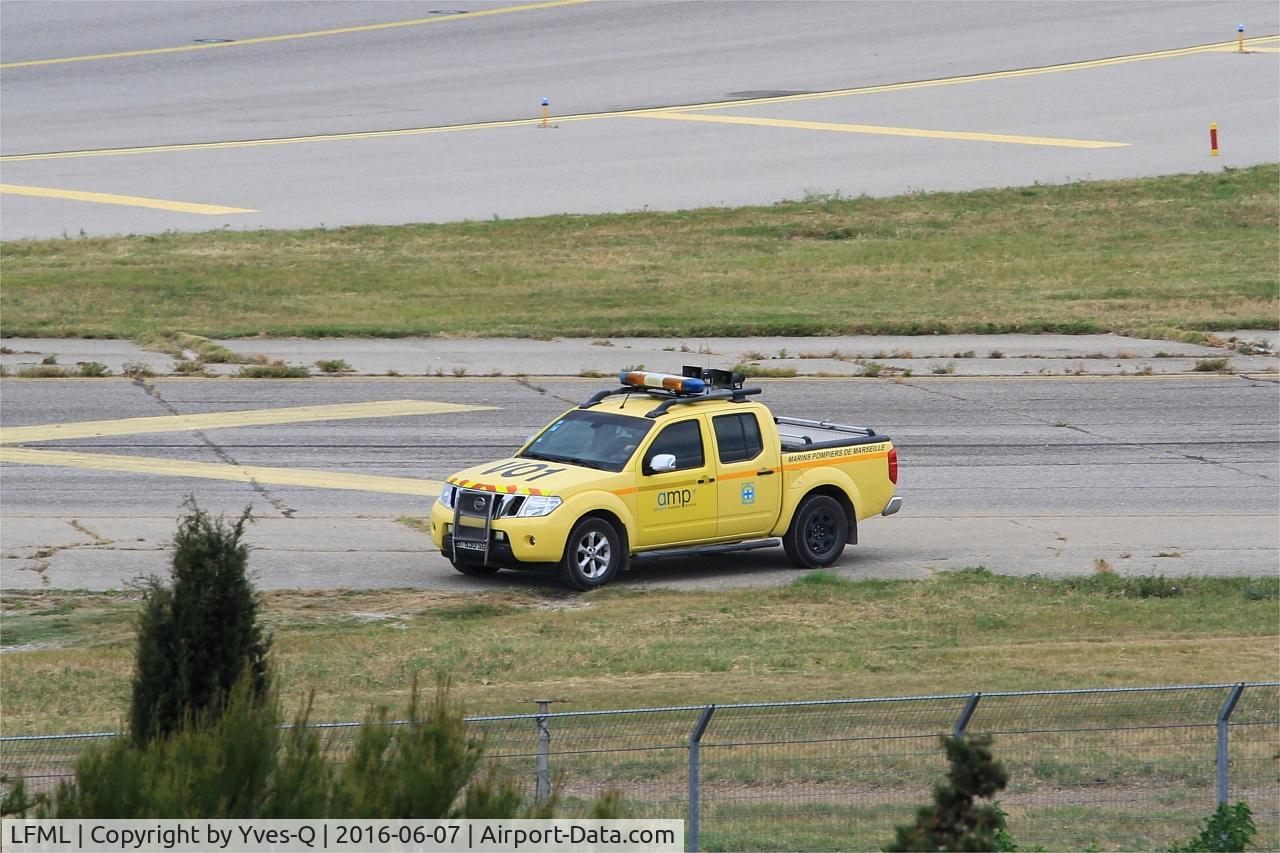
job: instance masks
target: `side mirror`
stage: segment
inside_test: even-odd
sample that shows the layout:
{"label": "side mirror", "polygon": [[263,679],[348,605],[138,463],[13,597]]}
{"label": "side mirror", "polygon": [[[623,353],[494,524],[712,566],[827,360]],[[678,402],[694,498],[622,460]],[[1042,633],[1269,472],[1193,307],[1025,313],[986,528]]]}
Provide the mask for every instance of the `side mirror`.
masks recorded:
{"label": "side mirror", "polygon": [[650,471],[654,473],[663,473],[676,470],[677,466],[676,456],[669,454],[658,454],[651,459],[649,465]]}

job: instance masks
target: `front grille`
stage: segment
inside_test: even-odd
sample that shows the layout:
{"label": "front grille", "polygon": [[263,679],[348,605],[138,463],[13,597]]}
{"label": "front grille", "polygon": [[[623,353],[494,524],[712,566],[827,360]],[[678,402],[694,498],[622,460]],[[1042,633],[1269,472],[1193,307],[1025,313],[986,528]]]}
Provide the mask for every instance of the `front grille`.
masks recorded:
{"label": "front grille", "polygon": [[460,513],[467,516],[497,518],[515,516],[526,497],[522,495],[498,494],[489,491],[459,490],[456,500]]}

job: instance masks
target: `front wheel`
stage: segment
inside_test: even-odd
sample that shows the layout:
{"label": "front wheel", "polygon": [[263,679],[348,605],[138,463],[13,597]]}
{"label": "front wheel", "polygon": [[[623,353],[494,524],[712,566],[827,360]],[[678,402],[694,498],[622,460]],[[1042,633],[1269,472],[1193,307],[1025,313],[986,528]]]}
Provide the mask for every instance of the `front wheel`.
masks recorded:
{"label": "front wheel", "polygon": [[798,508],[783,539],[784,549],[789,559],[798,567],[810,569],[829,566],[840,557],[848,541],[849,521],[843,506],[834,499],[826,495],[811,495],[804,500]]}
{"label": "front wheel", "polygon": [[600,518],[586,518],[576,524],[567,541],[560,569],[560,579],[572,589],[588,590],[604,586],[615,577],[623,561],[622,538],[612,524]]}

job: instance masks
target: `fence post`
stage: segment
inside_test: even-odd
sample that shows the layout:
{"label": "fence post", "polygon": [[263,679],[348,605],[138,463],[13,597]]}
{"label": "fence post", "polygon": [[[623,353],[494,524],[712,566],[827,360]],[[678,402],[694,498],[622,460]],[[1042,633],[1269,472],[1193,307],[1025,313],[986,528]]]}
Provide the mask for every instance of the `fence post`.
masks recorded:
{"label": "fence post", "polygon": [[705,706],[690,736],[688,747],[689,754],[688,787],[688,819],[686,845],[686,850],[694,853],[698,850],[700,790],[700,742],[707,728],[716,706],[714,704]]}
{"label": "fence post", "polygon": [[536,700],[539,707],[538,715],[536,719],[537,733],[537,751],[535,801],[541,806],[549,800],[551,790],[549,758],[550,751],[549,710],[552,700]]}
{"label": "fence post", "polygon": [[1244,682],[1235,684],[1219,712],[1217,720],[1217,801],[1219,805],[1227,803],[1229,792],[1229,769],[1228,728],[1230,718],[1236,706],[1245,686]]}
{"label": "fence post", "polygon": [[953,736],[957,739],[963,739],[968,725],[974,713],[982,695],[980,692],[970,695],[962,712],[953,729]]}

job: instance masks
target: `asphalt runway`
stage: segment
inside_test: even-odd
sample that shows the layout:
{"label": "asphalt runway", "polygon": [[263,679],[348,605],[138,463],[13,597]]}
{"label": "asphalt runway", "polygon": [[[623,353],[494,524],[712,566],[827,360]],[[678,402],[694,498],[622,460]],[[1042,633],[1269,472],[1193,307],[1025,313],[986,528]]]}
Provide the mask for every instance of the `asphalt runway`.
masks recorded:
{"label": "asphalt runway", "polygon": [[[121,589],[138,576],[166,571],[166,548],[184,495],[193,494],[208,509],[233,514],[251,503],[259,521],[250,528],[253,569],[262,588],[404,587],[455,590],[551,587],[551,578],[505,571],[487,580],[460,576],[432,549],[428,537],[395,519],[426,515],[436,483],[457,469],[504,456],[557,413],[598,389],[599,380],[367,379],[352,380],[158,380],[146,386],[122,380],[5,381],[0,436],[3,544],[0,577],[4,588]],[[904,510],[895,517],[868,521],[835,570],[850,578],[908,578],[975,565],[1010,574],[1080,575],[1095,571],[1101,559],[1120,573],[1259,575],[1275,573],[1280,559],[1280,444],[1275,429],[1280,387],[1274,380],[1224,377],[999,379],[915,378],[904,381],[792,380],[765,382],[764,400],[779,414],[870,424],[891,435],[901,451]],[[623,585],[686,588],[782,584],[797,576],[778,551],[647,562],[620,579]]]}
{"label": "asphalt runway", "polygon": [[[415,3],[93,3],[8,1],[0,34],[0,72],[3,76],[0,238],[435,221],[763,203],[815,194],[871,195],[1161,174],[1280,160],[1280,6],[1270,2],[1084,3],[671,2]],[[1208,123],[1219,124],[1221,157],[1208,154]],[[1236,24],[1246,24],[1250,50],[1235,54]],[[543,97],[550,99],[551,126],[539,127]]]}

